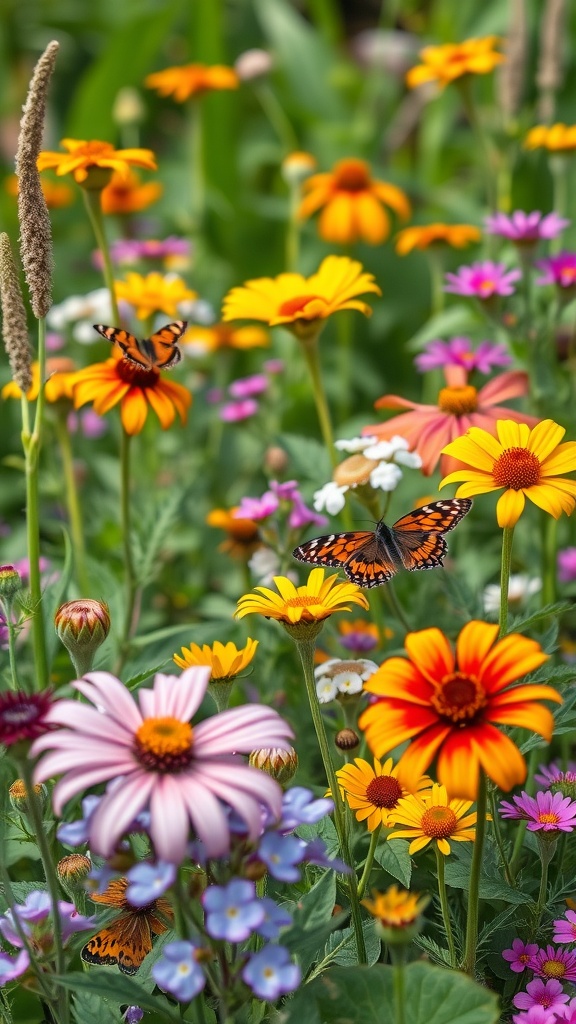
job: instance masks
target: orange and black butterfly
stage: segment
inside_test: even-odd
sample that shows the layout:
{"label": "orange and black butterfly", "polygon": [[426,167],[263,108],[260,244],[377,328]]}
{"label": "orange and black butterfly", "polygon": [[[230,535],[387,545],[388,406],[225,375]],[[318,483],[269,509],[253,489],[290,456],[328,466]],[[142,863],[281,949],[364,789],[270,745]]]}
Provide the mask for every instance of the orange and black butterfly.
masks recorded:
{"label": "orange and black butterfly", "polygon": [[86,963],[100,965],[117,965],[122,973],[129,975],[135,974],[152,948],[152,936],[161,934],[167,930],[167,926],[158,915],[171,919],[172,915],[170,903],[161,897],[143,907],[137,908],[128,903],[126,896],[128,882],[127,878],[121,878],[110,882],[104,894],[93,893],[90,898],[95,902],[118,908],[120,912],[118,916],[94,935],[81,950],[81,957]]}
{"label": "orange and black butterfly", "polygon": [[168,369],[180,361],[181,353],[176,343],[185,331],[187,327],[187,321],[176,321],[163,327],[148,338],[140,340],[130,333],[122,329],[101,324],[93,325],[95,330],[112,343],[116,343],[121,349],[125,358],[148,370],[155,368],[160,369]]}
{"label": "orange and black butterfly", "polygon": [[363,588],[371,588],[386,583],[401,567],[410,571],[442,567],[447,548],[443,535],[453,529],[469,511],[472,505],[471,499],[450,499],[431,503],[410,512],[389,527],[381,520],[374,531],[358,531],[327,535],[313,539],[294,549],[293,556],[302,561],[317,564],[340,567],[352,582]]}

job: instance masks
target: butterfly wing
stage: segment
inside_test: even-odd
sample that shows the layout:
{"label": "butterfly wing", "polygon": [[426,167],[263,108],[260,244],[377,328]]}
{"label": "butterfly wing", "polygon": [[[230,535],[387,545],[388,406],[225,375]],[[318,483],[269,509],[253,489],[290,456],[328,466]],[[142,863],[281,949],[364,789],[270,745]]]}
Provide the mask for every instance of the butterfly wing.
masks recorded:
{"label": "butterfly wing", "polygon": [[313,539],[296,548],[293,552],[294,557],[302,561],[342,568],[348,578],[360,587],[369,588],[385,583],[398,569],[378,534],[372,531],[355,531],[328,535]]}
{"label": "butterfly wing", "polygon": [[118,345],[127,359],[148,370],[152,368],[153,364],[150,358],[142,348],[141,342],[132,334],[122,329],[101,324],[94,324],[94,329],[110,342]]}
{"label": "butterfly wing", "polygon": [[98,965],[117,965],[124,974],[133,975],[137,972],[145,957],[152,950],[152,941],[150,925],[145,914],[129,912],[121,914],[109,925],[101,930],[88,941],[81,951],[81,958],[88,963]]}
{"label": "butterfly wing", "polygon": [[140,344],[153,365],[160,369],[166,369],[181,361],[181,353],[176,344],[177,341],[187,329],[187,321],[176,321],[163,327]]}
{"label": "butterfly wing", "polygon": [[471,499],[450,499],[431,503],[414,510],[396,522],[390,529],[403,566],[409,571],[434,568],[442,565],[447,549],[444,534],[453,529],[469,511],[472,505]]}

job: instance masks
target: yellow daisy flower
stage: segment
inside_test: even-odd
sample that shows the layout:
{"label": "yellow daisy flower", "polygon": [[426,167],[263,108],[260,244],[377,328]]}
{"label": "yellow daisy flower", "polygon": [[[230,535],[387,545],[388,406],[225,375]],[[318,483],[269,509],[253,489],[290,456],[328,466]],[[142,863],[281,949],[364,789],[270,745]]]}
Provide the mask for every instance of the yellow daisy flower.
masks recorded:
{"label": "yellow daisy flower", "polygon": [[224,349],[248,350],[257,347],[265,347],[269,345],[269,335],[263,327],[249,325],[238,327],[220,323],[209,326],[200,326],[194,325],[188,328],[180,341],[180,345],[186,353],[200,356],[208,354]]}
{"label": "yellow daisy flower", "polygon": [[158,312],[164,312],[167,316],[174,317],[178,316],[178,304],[185,301],[190,301],[197,298],[197,293],[187,288],[183,279],[176,275],[163,275],[158,272],[150,272],[145,276],[135,272],[128,272],[124,281],[114,281],[117,298],[126,302],[134,307],[137,318],[143,320]]}
{"label": "yellow daisy flower", "polygon": [[[118,172],[126,177],[130,172],[130,166],[137,166],[154,170],[157,168],[154,153],[150,150],[138,148],[115,150],[112,144],[98,140],[87,141],[66,138],[60,141],[67,153],[44,151],[39,154],[37,164],[39,171],[51,168],[55,169],[57,175],[61,176],[72,173],[77,183],[81,184],[87,181],[90,170],[97,168]],[[100,187],[105,185],[103,180]]]}
{"label": "yellow daisy flower", "polygon": [[281,576],[273,577],[278,593],[264,587],[256,587],[255,591],[240,598],[235,615],[240,618],[254,613],[278,620],[289,627],[299,623],[309,624],[318,623],[336,612],[351,610],[350,605],[355,604],[368,609],[368,601],[358,586],[351,583],[342,583],[336,574],[325,578],[325,569],[317,567],[311,570],[306,584],[296,587],[294,583],[286,577]]}
{"label": "yellow daisy flower", "polygon": [[[63,398],[72,400],[73,394],[73,387],[76,377],[76,371],[71,360],[61,357],[55,357],[48,360],[46,366],[47,377],[45,385],[45,397],[47,402],[52,403],[56,402]],[[37,399],[40,390],[39,363],[34,361],[31,366],[32,378],[32,384],[25,396],[29,402]],[[19,387],[14,381],[10,381],[2,389],[0,393],[2,398],[21,398],[22,393]]]}
{"label": "yellow daisy flower", "polygon": [[422,226],[411,226],[399,232],[396,237],[396,250],[398,254],[403,256],[416,249],[424,250],[439,244],[443,244],[456,248],[463,248],[472,243],[480,241],[481,233],[480,228],[467,224],[447,224],[438,222]]}
{"label": "yellow daisy flower", "polygon": [[497,503],[497,520],[500,527],[513,527],[523,513],[526,497],[557,520],[563,512],[570,516],[576,503],[576,483],[557,474],[576,471],[576,442],[561,442],[566,430],[549,418],[539,422],[532,429],[526,424],[508,420],[496,421],[497,439],[481,428],[471,426],[466,434],[447,445],[442,452],[466,464],[465,468],[457,470],[444,478],[439,485],[463,481],[456,492],[456,497],[467,497],[506,488]]}
{"label": "yellow daisy flower", "polygon": [[253,660],[259,641],[248,638],[246,646],[239,650],[234,643],[229,642],[224,645],[220,641],[216,641],[210,646],[205,643],[202,647],[193,643],[188,647],[181,647],[181,656],[174,654],[173,659],[175,663],[184,669],[190,666],[201,665],[211,666],[211,681],[221,681],[231,679],[240,674]]}
{"label": "yellow daisy flower", "polygon": [[393,814],[395,824],[405,825],[406,828],[394,831],[386,838],[390,840],[402,838],[411,840],[409,850],[410,857],[433,841],[441,854],[448,855],[451,851],[449,840],[461,842],[475,840],[476,812],[468,813],[473,801],[449,798],[445,787],[435,783],[431,788],[418,794],[412,794],[400,800]]}
{"label": "yellow daisy flower", "polygon": [[378,919],[382,926],[396,928],[401,928],[414,923],[419,917],[429,901],[429,897],[399,889],[395,882],[383,893],[373,890],[371,899],[365,899],[361,901],[371,915]]}
{"label": "yellow daisy flower", "polygon": [[536,126],[529,131],[524,143],[526,149],[544,148],[553,153],[569,153],[576,149],[576,125],[568,126],[562,123],[557,123],[553,125],[542,125]]}
{"label": "yellow daisy flower", "polygon": [[[362,758],[355,758],[354,763],[347,764],[335,772],[343,795],[358,821],[366,821],[367,829],[372,832],[381,825],[388,827],[394,822],[394,810],[401,798],[409,795],[409,790],[402,786],[398,780],[398,768],[390,757],[383,764],[375,757],[372,765]],[[418,789],[426,787],[431,782],[427,777],[423,777],[418,785]]]}
{"label": "yellow daisy flower", "polygon": [[486,74],[493,70],[496,65],[504,61],[505,57],[493,48],[500,42],[499,37],[491,35],[486,37],[469,39],[458,43],[425,47],[419,54],[422,63],[409,70],[406,76],[406,82],[409,88],[414,88],[426,82],[436,82],[441,88],[466,74]]}

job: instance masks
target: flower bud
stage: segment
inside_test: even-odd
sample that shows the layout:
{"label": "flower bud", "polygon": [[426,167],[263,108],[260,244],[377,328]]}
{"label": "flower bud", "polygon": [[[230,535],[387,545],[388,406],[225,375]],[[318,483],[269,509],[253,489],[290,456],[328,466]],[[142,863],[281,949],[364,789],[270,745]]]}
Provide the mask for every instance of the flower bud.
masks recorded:
{"label": "flower bud", "polygon": [[[16,779],[9,788],[9,796],[10,802],[15,811],[24,816],[29,815],[29,805],[27,789],[22,779]],[[47,798],[47,788],[42,784],[35,784],[34,791],[43,808]]]}
{"label": "flower bud", "polygon": [[22,581],[20,575],[13,565],[2,565],[0,568],[0,598],[4,598],[9,600],[22,588]]}
{"label": "flower bud", "polygon": [[68,602],[60,606],[55,615],[55,626],[58,636],[68,651],[79,676],[83,675],[90,670],[96,651],[106,638],[110,628],[110,619],[108,607],[105,603],[91,599],[82,599]]}
{"label": "flower bud", "polygon": [[264,454],[264,469],[275,475],[281,474],[286,470],[289,460],[288,454],[284,449],[277,445],[273,445],[268,447]]}
{"label": "flower bud", "polygon": [[282,175],[287,184],[294,187],[298,185],[313,173],[317,166],[317,161],[311,154],[304,151],[296,151],[287,155],[283,161],[281,167]]}
{"label": "flower bud", "polygon": [[131,1005],[127,1007],[122,1019],[128,1024],[138,1024],[144,1018],[144,1012],[138,1005]]}
{"label": "flower bud", "polygon": [[234,64],[235,69],[238,76],[242,81],[250,81],[264,76],[270,73],[273,67],[273,59],[270,53],[262,49],[254,48],[245,51],[239,55]]}
{"label": "flower bud", "polygon": [[292,746],[289,750],[283,750],[276,748],[268,748],[252,751],[249,757],[249,765],[265,772],[273,778],[281,785],[287,785],[294,776],[298,767],[298,755]]}
{"label": "flower bud", "polygon": [[337,733],[335,739],[335,743],[338,749],[346,752],[354,749],[360,744],[360,738],[354,730],[350,728],[344,728]]}
{"label": "flower bud", "polygon": [[145,117],[145,108],[140,94],[138,90],[130,86],[127,86],[120,89],[116,95],[113,105],[112,112],[112,116],[116,124],[123,126],[127,126],[141,123]]}
{"label": "flower bud", "polygon": [[401,890],[394,882],[385,893],[373,891],[371,899],[365,899],[361,901],[375,920],[375,929],[379,937],[390,946],[400,946],[410,944],[422,929],[423,925],[421,914],[430,901],[430,896]]}
{"label": "flower bud", "polygon": [[73,901],[78,893],[85,893],[84,882],[92,868],[92,862],[88,857],[82,854],[74,853],[63,857],[56,865],[56,872],[61,885]]}

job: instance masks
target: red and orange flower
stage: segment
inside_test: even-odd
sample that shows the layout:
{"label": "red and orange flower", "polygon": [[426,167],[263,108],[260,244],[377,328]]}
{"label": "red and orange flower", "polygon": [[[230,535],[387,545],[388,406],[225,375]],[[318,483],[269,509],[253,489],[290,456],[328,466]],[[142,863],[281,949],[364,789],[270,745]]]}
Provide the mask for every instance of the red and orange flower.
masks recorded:
{"label": "red and orange flower", "polygon": [[439,222],[426,225],[413,225],[399,232],[396,238],[396,250],[399,255],[406,255],[416,249],[425,250],[433,246],[446,245],[455,248],[463,248],[481,239],[481,232],[478,227],[468,224],[448,224]]}
{"label": "red and orange flower", "polygon": [[164,189],[159,182],[151,182],[141,183],[139,176],[134,172],[130,170],[126,176],[115,171],[109,183],[101,192],[101,204],[102,212],[107,215],[126,215],[136,213],[146,209],[160,198]]}
{"label": "red and orange flower", "polygon": [[171,67],[147,76],[144,83],[147,87],[155,90],[163,97],[172,96],[175,101],[182,103],[192,96],[196,96],[208,91],[219,90],[228,90],[238,88],[240,81],[234,69],[223,65],[214,65],[210,66],[194,63],[188,65]]}
{"label": "red and orange flower", "polygon": [[490,72],[506,58],[494,48],[500,41],[498,36],[491,35],[486,37],[469,39],[458,43],[425,47],[419,54],[422,63],[409,70],[406,76],[406,82],[409,88],[414,88],[424,83],[436,82],[441,88],[465,75],[474,74],[485,74]]}

